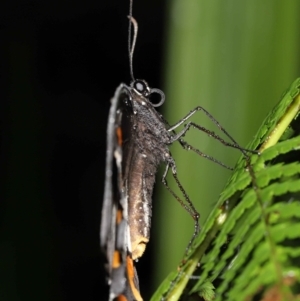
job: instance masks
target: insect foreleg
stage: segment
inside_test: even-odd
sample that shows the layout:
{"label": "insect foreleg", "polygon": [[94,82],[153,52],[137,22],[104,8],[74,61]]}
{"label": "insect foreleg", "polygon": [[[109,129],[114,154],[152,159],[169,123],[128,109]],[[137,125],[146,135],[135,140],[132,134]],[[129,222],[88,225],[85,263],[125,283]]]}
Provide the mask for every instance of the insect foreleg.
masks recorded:
{"label": "insect foreleg", "polygon": [[206,110],[202,107],[201,106],[197,106],[196,108],[191,111],[183,118],[175,124],[168,129],[169,132],[172,131],[181,125],[194,115],[196,112],[201,111],[214,123],[216,124],[216,125],[233,143],[226,142],[226,141],[217,135],[212,131],[207,130],[207,129],[192,122],[190,122],[186,125],[184,130],[183,130],[178,134],[173,137],[175,137],[179,138],[185,134],[191,126],[192,126],[197,129],[206,133],[210,136],[216,139],[222,143],[223,144],[227,146],[239,149],[243,154],[244,154],[246,158],[247,156],[246,152],[257,153],[256,151],[245,149],[240,146],[239,145],[235,140],[213,116]]}

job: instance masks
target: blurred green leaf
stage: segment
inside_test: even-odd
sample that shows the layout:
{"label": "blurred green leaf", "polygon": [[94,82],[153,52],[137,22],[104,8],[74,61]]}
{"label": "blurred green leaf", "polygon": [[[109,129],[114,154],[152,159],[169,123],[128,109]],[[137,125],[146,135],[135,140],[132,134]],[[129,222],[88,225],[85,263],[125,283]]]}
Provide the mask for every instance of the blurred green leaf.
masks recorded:
{"label": "blurred green leaf", "polygon": [[[298,267],[300,262],[300,167],[299,159],[300,141],[300,121],[298,117],[300,108],[299,97],[300,80],[297,79],[272,111],[268,115],[248,148],[258,150],[260,154],[255,154],[248,158],[242,156],[217,203],[203,227],[200,234],[196,239],[176,276],[165,281],[151,300],[160,300],[164,297],[168,300],[179,300],[183,294],[186,296],[195,293],[210,300],[212,289],[207,296],[205,288],[209,282],[215,289],[215,300],[254,300],[276,294],[278,300],[296,300],[300,290],[300,275]],[[283,140],[284,132],[292,128],[293,135]]]}

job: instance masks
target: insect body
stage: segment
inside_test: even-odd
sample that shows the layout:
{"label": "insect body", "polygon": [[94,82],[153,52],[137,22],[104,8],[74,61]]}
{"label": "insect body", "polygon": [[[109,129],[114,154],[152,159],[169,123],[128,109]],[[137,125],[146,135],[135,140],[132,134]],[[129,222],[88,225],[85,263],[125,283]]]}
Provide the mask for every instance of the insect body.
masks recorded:
{"label": "insect body", "polygon": [[[101,227],[101,244],[107,253],[109,274],[111,278],[111,299],[128,290],[126,282],[129,282],[128,264],[134,269],[132,261],[141,257],[149,240],[151,221],[152,194],[155,178],[155,173],[160,162],[164,161],[173,164],[173,160],[168,149],[167,145],[172,142],[172,136],[167,130],[161,117],[156,111],[154,107],[163,103],[164,99],[164,93],[157,89],[150,89],[147,83],[141,80],[134,80],[130,87],[122,83],[117,90],[113,99],[109,115],[107,135],[107,148],[105,188]],[[161,94],[161,101],[156,106],[149,101],[149,96],[153,93]],[[134,276],[130,288],[132,292],[139,292],[137,276],[134,270]],[[113,163],[114,161],[118,172],[118,179],[117,190],[113,186]],[[135,299],[140,300],[135,295]]]}
{"label": "insect body", "polygon": [[122,148],[123,153],[122,176],[122,188],[127,196],[128,200],[128,220],[130,236],[132,257],[134,259],[141,257],[149,240],[151,221],[152,193],[155,180],[155,176],[159,163],[164,162],[168,164],[173,164],[172,158],[168,149],[168,144],[172,143],[172,137],[166,129],[162,119],[155,109],[153,104],[148,100],[151,93],[160,93],[162,97],[161,104],[164,99],[164,95],[160,90],[154,89],[150,89],[147,83],[141,80],[135,80],[130,87],[123,86],[124,99],[121,102],[121,108],[119,112],[121,118],[120,123],[124,129]]}
{"label": "insect body", "polygon": [[[149,240],[151,223],[152,207],[152,195],[156,172],[159,164],[164,162],[166,166],[162,181],[166,187],[195,220],[195,230],[190,245],[198,233],[199,229],[199,215],[177,177],[176,164],[168,148],[173,142],[178,141],[186,149],[190,149],[201,155],[211,159],[209,156],[205,155],[185,142],[182,138],[191,126],[203,130],[224,143],[220,137],[209,131],[193,123],[187,123],[179,133],[175,133],[175,129],[182,124],[195,113],[201,110],[220,126],[222,131],[227,132],[201,107],[197,107],[184,118],[173,126],[169,126],[155,108],[164,102],[164,94],[161,90],[149,88],[148,84],[143,80],[134,80],[129,87],[123,83],[118,87],[112,101],[108,120],[107,135],[107,144],[105,186],[101,225],[101,246],[106,252],[111,285],[110,300],[126,291],[127,301],[134,300],[142,300],[139,293],[138,280],[133,261],[141,257]],[[169,168],[184,198],[184,202],[171,190],[167,183],[166,178]],[[153,104],[150,100],[150,96],[155,93],[159,94],[161,98],[158,104]],[[114,164],[117,170],[118,178],[117,183],[114,188],[113,182]],[[236,147],[236,144],[226,143],[229,146]],[[133,299],[127,297],[134,295]]]}
{"label": "insect body", "polygon": [[[139,291],[138,277],[134,265],[134,261],[141,257],[144,252],[150,236],[152,208],[152,195],[156,171],[160,163],[165,163],[166,167],[162,180],[163,184],[192,217],[195,223],[194,233],[187,249],[188,250],[199,231],[199,215],[177,177],[176,164],[169,150],[169,146],[177,140],[184,149],[195,151],[199,155],[224,166],[224,164],[203,153],[186,142],[183,138],[187,131],[192,128],[202,131],[215,138],[225,145],[243,150],[225,130],[206,110],[199,106],[190,112],[182,119],[171,127],[158,112],[154,109],[163,104],[165,99],[164,93],[158,89],[150,88],[145,80],[134,80],[132,66],[132,57],[137,34],[137,23],[132,16],[132,0],[130,4],[129,46],[130,68],[132,81],[129,87],[123,83],[118,87],[112,100],[108,120],[105,183],[100,235],[101,245],[106,254],[110,288],[109,300],[143,301]],[[233,143],[228,143],[214,133],[197,124],[188,121],[190,117],[198,111],[204,112]],[[166,179],[169,169],[183,197],[178,197],[167,184]],[[151,102],[150,98],[153,94],[157,94],[161,97],[158,103]],[[134,35],[132,46],[130,41],[131,33],[131,23],[134,27]],[[183,129],[177,133],[175,131],[178,127],[183,125]],[[113,181],[116,174],[117,181]]]}

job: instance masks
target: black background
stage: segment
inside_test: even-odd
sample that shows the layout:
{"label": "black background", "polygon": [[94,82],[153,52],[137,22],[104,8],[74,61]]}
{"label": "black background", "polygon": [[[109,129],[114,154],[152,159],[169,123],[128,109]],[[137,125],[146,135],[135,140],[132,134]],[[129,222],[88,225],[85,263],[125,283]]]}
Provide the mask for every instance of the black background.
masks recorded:
{"label": "black background", "polygon": [[[122,82],[129,83],[130,79],[128,63],[127,40],[129,1],[54,1],[2,1],[0,7],[1,57],[0,61],[1,89],[1,157],[0,250],[1,262],[0,271],[1,279],[0,300],[105,300],[107,292],[105,281],[104,258],[99,249],[99,229],[103,187],[107,116],[111,99],[117,86]],[[139,23],[139,32],[134,60],[135,77],[146,79],[152,87],[162,88],[161,82],[165,8],[163,0],[134,1],[134,15]],[[151,293],[151,255],[154,249],[151,245],[138,266],[143,295],[147,301]]]}

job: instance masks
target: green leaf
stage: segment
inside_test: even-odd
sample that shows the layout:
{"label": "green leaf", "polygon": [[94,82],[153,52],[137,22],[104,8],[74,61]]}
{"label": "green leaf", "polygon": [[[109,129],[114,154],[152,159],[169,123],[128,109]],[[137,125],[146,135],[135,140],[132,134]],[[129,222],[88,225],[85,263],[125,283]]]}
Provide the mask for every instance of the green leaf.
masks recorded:
{"label": "green leaf", "polygon": [[249,148],[259,150],[260,155],[253,155],[249,158],[241,157],[236,166],[219,199],[183,262],[178,272],[173,272],[158,290],[151,300],[179,300],[183,295],[187,301],[189,295],[197,294],[206,300],[253,300],[268,296],[275,291],[280,300],[295,300],[300,291],[299,265],[300,261],[300,166],[299,158],[300,138],[298,115],[300,106],[300,79],[297,79],[264,121],[253,141],[249,144]]}

